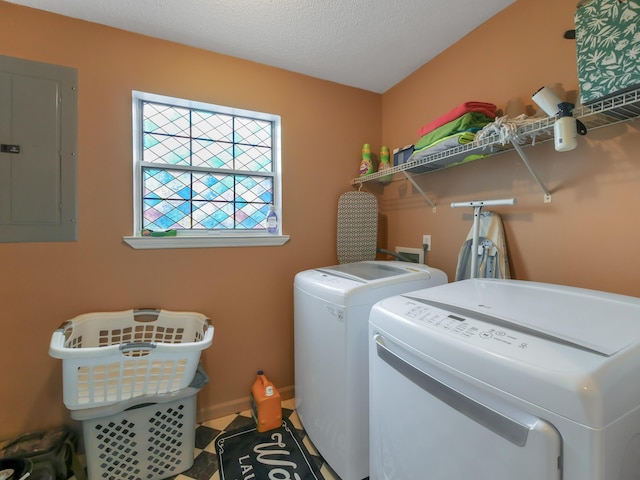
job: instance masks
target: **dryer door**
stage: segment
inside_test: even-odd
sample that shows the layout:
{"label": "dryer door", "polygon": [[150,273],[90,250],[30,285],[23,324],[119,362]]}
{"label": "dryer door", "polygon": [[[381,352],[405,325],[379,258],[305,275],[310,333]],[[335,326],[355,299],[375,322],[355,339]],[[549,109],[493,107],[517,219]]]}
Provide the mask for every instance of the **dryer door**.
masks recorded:
{"label": "dryer door", "polygon": [[551,424],[524,411],[506,397],[491,391],[487,385],[477,384],[461,375],[455,375],[437,362],[379,332],[372,325],[370,333],[370,360],[371,480],[412,479],[446,480],[457,479],[494,480],[559,480],[562,476],[562,441],[558,432]]}

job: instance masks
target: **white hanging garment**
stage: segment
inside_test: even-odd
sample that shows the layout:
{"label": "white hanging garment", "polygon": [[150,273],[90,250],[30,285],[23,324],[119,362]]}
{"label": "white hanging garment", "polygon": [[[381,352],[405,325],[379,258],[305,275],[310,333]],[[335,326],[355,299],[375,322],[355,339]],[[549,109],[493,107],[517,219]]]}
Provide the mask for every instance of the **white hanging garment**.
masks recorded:
{"label": "white hanging garment", "polygon": [[[497,213],[489,211],[480,212],[478,248],[476,252],[478,269],[476,278],[499,278],[506,279],[510,278],[506,244],[502,221]],[[473,235],[473,226],[460,250],[455,280],[459,280],[471,278],[471,266]]]}

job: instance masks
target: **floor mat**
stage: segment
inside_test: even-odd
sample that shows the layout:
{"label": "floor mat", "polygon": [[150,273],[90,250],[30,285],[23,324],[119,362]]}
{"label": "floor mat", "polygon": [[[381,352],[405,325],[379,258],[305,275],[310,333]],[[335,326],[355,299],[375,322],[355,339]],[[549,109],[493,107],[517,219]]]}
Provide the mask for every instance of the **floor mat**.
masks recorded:
{"label": "floor mat", "polygon": [[218,459],[220,480],[234,480],[240,478],[299,478],[303,480],[323,480],[323,476],[317,468],[314,461],[293,427],[289,420],[285,418],[280,428],[261,433],[257,431],[255,426],[227,432],[217,438],[215,444]]}

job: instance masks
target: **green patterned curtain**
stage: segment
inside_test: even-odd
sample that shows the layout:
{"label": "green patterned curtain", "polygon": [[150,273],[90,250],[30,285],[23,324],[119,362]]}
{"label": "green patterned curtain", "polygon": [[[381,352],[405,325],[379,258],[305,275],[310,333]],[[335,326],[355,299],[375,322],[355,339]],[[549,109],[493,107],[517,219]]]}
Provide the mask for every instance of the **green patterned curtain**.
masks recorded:
{"label": "green patterned curtain", "polygon": [[575,16],[578,74],[581,98],[582,103],[587,104],[635,87],[640,85],[640,0],[580,0]]}

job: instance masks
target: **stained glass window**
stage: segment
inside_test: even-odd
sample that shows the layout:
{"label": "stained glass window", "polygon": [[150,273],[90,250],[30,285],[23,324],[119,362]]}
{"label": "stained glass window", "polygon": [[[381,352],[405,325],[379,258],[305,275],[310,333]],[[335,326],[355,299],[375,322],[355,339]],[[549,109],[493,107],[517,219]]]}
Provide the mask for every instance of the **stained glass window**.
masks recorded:
{"label": "stained glass window", "polygon": [[134,92],[134,132],[137,148],[137,181],[140,186],[138,196],[138,226],[141,230],[191,232],[219,231],[224,232],[265,232],[266,219],[271,203],[279,210],[278,200],[279,178],[277,151],[279,128],[279,117],[271,115]]}

